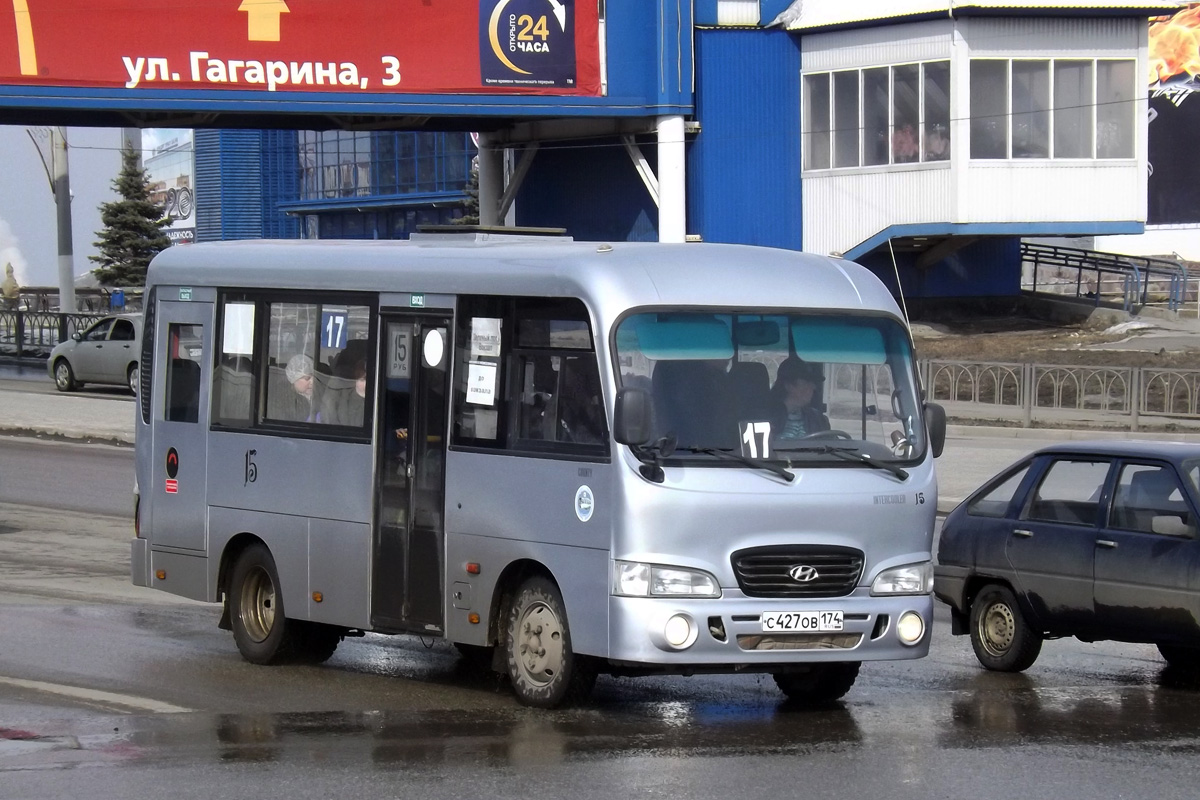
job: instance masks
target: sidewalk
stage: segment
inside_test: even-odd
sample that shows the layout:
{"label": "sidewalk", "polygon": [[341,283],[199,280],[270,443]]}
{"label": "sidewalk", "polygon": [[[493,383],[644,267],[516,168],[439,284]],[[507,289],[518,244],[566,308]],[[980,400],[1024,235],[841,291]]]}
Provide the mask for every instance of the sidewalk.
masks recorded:
{"label": "sidewalk", "polygon": [[[1200,442],[1200,434],[1114,430],[1061,429],[949,425],[945,452],[937,461],[939,489],[938,511],[945,514],[987,479],[1033,450],[1055,442],[1090,440],[1143,440]],[[133,446],[137,403],[125,395],[99,395],[86,392],[71,394],[48,394],[36,391],[0,390],[0,434],[30,436],[126,446]]]}

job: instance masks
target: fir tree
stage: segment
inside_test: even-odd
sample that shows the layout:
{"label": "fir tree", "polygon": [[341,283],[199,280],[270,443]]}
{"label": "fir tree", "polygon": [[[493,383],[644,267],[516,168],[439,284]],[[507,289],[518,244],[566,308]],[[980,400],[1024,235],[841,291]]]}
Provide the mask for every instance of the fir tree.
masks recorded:
{"label": "fir tree", "polygon": [[136,153],[129,147],[122,152],[123,166],[112,185],[122,199],[101,204],[100,209],[104,229],[97,232],[99,240],[94,243],[101,255],[88,257],[101,265],[93,271],[101,284],[107,286],[144,286],[148,264],[156,254],[170,246],[170,241],[162,229],[171,222],[162,209],[151,201],[148,187],[149,181],[144,169],[139,167]]}
{"label": "fir tree", "polygon": [[453,224],[462,225],[479,225],[479,197],[478,164],[476,158],[473,162],[468,182],[465,188],[466,199],[463,203],[463,216],[453,220]]}

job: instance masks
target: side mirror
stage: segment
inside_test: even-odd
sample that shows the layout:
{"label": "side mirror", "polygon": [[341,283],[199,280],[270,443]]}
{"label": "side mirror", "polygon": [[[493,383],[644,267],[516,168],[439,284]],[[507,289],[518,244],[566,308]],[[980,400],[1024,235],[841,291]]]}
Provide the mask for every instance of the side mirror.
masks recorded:
{"label": "side mirror", "polygon": [[82,334],[77,331],[71,334],[71,338],[75,341],[82,341]]}
{"label": "side mirror", "polygon": [[623,387],[618,391],[614,415],[614,435],[618,443],[628,445],[643,445],[651,438],[652,401],[650,393],[644,389],[633,387]]}
{"label": "side mirror", "polygon": [[926,426],[930,444],[935,458],[940,457],[944,449],[947,425],[945,409],[940,404],[928,402],[924,404]]}

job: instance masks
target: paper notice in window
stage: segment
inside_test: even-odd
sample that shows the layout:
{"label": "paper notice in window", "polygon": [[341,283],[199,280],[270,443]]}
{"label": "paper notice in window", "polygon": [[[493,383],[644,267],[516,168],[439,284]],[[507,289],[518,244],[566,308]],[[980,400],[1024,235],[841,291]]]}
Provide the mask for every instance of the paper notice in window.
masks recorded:
{"label": "paper notice in window", "polygon": [[497,365],[483,362],[470,362],[468,370],[467,393],[466,402],[471,404],[493,406],[495,401],[497,377]]}
{"label": "paper notice in window", "polygon": [[470,358],[493,357],[499,357],[501,342],[501,320],[497,318],[484,318],[474,317],[471,322],[471,343]]}

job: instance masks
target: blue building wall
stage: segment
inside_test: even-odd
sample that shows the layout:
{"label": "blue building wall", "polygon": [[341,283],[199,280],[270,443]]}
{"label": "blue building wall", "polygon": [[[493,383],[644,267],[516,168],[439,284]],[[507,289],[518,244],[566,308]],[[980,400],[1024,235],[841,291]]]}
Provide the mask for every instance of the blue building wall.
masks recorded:
{"label": "blue building wall", "polygon": [[705,241],[754,244],[800,250],[802,242],[800,123],[800,54],[799,39],[785,32],[750,29],[697,30],[696,43],[699,76],[696,94],[696,115],[702,129],[688,150],[688,232],[700,235]]}
{"label": "blue building wall", "polygon": [[255,130],[217,130],[197,129],[193,135],[196,154],[196,180],[197,242],[263,238],[263,188],[261,179],[263,158],[263,132]]}
{"label": "blue building wall", "polygon": [[[624,147],[615,139],[573,142],[562,146],[543,146],[536,155],[516,200],[516,224],[521,226],[560,227],[579,241],[657,241],[658,211]],[[652,168],[656,168],[656,146],[653,140],[644,139],[640,145]]]}
{"label": "blue building wall", "polygon": [[262,237],[267,238],[294,239],[300,237],[300,222],[297,216],[287,214],[280,210],[280,204],[294,201],[300,194],[299,174],[299,157],[296,131],[268,130],[263,132],[262,153]]}
{"label": "blue building wall", "polygon": [[896,264],[894,268],[888,247],[880,248],[857,261],[872,271],[897,297],[896,266],[899,271],[904,296],[910,298],[932,298],[1003,297],[1020,295],[1021,289],[1020,237],[993,237],[979,240],[926,269],[919,269],[914,265],[918,255],[910,253],[896,253]]}

